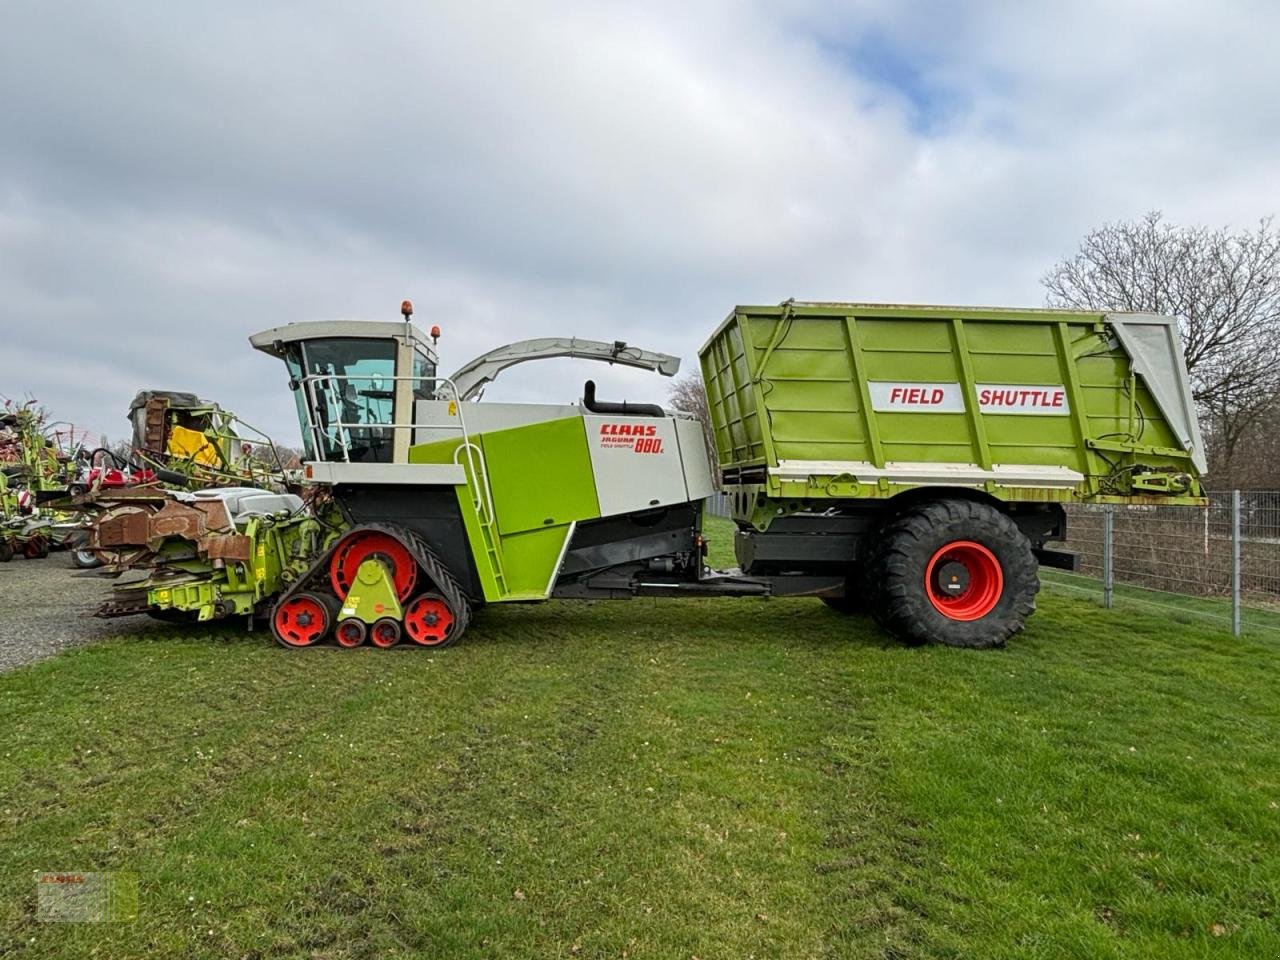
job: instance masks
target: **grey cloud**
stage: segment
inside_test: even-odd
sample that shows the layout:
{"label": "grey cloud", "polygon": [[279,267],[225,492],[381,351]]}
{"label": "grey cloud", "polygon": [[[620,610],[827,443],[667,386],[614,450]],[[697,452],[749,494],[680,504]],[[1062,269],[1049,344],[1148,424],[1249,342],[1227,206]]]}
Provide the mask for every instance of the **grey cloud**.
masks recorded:
{"label": "grey cloud", "polygon": [[[1245,221],[1276,208],[1277,175],[1268,164],[1240,159],[1280,136],[1275,106],[1247,98],[1276,86],[1265,8],[1216,14],[1209,35],[1191,5],[1151,23],[1145,6],[1042,9],[994,4],[958,9],[884,3],[660,4],[613,8],[595,4],[223,4],[202,9],[160,3],[78,4],[74,17],[31,2],[6,5],[0,17],[0,330],[10,345],[0,356],[0,394],[34,393],[61,414],[121,434],[126,401],[140,385],[194,388],[289,439],[297,432],[280,369],[245,344],[251,331],[298,318],[393,315],[402,296],[415,298],[422,321],[442,323],[447,367],[508,339],[557,334],[620,338],[694,359],[696,348],[733,303],[801,298],[1039,302],[1038,276],[1093,223],[1161,206],[1173,217]],[[915,131],[908,102],[834,52],[872,30],[948,96],[946,123]],[[589,371],[611,392],[660,397],[663,383],[636,375],[560,366],[516,375],[494,395],[563,399]]]}

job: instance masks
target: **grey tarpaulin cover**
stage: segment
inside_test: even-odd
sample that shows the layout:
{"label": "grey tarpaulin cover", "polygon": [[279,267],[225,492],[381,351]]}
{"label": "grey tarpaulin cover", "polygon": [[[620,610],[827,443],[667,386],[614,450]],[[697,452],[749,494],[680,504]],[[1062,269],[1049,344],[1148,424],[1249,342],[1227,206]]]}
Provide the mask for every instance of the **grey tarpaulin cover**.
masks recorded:
{"label": "grey tarpaulin cover", "polygon": [[1207,473],[1207,464],[1195,406],[1185,369],[1176,318],[1152,314],[1124,313],[1107,315],[1106,319],[1129,356],[1134,372],[1141,376],[1163,415],[1183,445],[1192,454],[1192,462],[1202,475]]}

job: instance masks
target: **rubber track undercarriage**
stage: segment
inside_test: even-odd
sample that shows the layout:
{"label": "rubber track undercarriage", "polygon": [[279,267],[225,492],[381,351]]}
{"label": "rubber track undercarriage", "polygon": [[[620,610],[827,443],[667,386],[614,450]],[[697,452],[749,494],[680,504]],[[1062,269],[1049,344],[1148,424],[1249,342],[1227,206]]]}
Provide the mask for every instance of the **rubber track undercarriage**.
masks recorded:
{"label": "rubber track undercarriage", "polygon": [[330,640],[347,649],[367,643],[387,649],[401,642],[428,647],[443,647],[457,640],[469,624],[471,606],[460,585],[419,534],[405,527],[389,524],[366,524],[349,530],[280,596],[270,614],[275,638],[285,647],[309,647]]}

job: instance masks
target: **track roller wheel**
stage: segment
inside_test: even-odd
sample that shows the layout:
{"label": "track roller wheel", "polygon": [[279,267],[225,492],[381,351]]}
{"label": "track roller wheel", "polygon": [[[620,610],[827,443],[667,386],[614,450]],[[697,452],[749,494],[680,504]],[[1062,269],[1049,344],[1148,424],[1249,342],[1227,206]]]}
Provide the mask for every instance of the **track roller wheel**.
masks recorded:
{"label": "track roller wheel", "polygon": [[350,618],[340,621],[335,629],[335,639],[340,646],[347,648],[355,648],[364,643],[368,631],[364,622],[354,618]]}
{"label": "track roller wheel", "polygon": [[403,604],[413,592],[417,580],[418,566],[408,548],[393,535],[378,530],[359,530],[345,537],[334,550],[330,563],[330,581],[334,595],[345,598],[356,582],[357,573],[362,562],[375,556],[385,559],[391,574],[398,600]]}
{"label": "track roller wheel", "polygon": [[369,629],[369,639],[374,646],[385,649],[396,645],[402,637],[402,630],[400,622],[389,617],[385,617],[376,621]]}
{"label": "track roller wheel", "polygon": [[28,559],[42,559],[48,556],[50,549],[50,542],[47,537],[40,535],[35,535],[28,540],[23,548],[23,555]]}
{"label": "track roller wheel", "polygon": [[304,647],[314,645],[327,634],[332,623],[330,608],[316,595],[301,593],[287,599],[277,605],[272,615],[272,628],[277,640],[283,645],[289,647]]}
{"label": "track roller wheel", "polygon": [[413,642],[422,646],[443,646],[449,643],[456,634],[454,628],[458,619],[444,597],[437,593],[428,592],[422,594],[413,600],[406,609],[404,619],[405,631]]}

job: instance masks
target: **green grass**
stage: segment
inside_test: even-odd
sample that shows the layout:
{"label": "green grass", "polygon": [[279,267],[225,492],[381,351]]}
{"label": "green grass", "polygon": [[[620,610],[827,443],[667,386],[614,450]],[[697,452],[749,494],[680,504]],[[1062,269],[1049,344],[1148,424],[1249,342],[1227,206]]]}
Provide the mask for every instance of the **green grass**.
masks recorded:
{"label": "green grass", "polygon": [[[262,634],[187,631],[158,625],[0,677],[0,955],[23,947],[23,956],[360,957],[1125,957],[1280,956],[1280,646],[1144,610],[1112,610],[1051,590],[1026,631],[1003,653],[905,648],[885,640],[867,620],[840,618],[815,601],[649,601],[552,604],[486,609],[460,645],[447,651],[283,651]],[[38,924],[32,870],[128,870],[141,881],[138,919],[118,924]]]}

